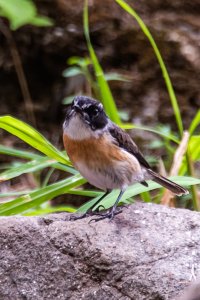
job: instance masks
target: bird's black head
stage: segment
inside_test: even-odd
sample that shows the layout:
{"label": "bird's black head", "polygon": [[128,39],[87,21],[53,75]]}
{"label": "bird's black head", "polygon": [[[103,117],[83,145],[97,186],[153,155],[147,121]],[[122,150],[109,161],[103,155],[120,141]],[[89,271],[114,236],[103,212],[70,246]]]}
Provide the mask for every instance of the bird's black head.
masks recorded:
{"label": "bird's black head", "polygon": [[71,105],[71,110],[80,115],[82,120],[87,124],[89,125],[92,130],[96,130],[104,128],[108,122],[108,119],[104,111],[103,106],[102,104],[94,99],[84,96],[79,96],[75,97]]}

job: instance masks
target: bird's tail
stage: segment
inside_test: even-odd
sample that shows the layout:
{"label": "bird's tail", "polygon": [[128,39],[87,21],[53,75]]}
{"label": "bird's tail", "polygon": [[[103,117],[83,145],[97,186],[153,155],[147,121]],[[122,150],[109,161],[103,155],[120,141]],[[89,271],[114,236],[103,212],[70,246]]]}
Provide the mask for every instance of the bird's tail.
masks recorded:
{"label": "bird's tail", "polygon": [[148,173],[152,176],[152,180],[156,182],[169,190],[175,194],[179,196],[188,194],[189,192],[188,190],[177,184],[162,176],[156,173],[152,170],[151,169],[147,169]]}

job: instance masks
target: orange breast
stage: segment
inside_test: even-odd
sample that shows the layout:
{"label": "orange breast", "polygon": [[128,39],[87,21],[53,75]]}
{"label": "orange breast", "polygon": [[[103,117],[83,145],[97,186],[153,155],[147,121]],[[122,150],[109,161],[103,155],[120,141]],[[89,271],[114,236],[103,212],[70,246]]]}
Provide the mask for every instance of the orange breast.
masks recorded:
{"label": "orange breast", "polygon": [[122,188],[135,182],[142,181],[143,177],[141,168],[140,164],[136,158],[132,155],[114,144],[113,143],[111,138],[106,134],[98,138],[87,139],[81,140],[74,140],[65,134],[64,133],[63,138],[65,148],[68,155],[73,164],[80,173],[92,184],[104,190],[119,188]]}
{"label": "orange breast", "polygon": [[73,164],[76,166],[76,162],[80,162],[81,161],[87,163],[88,166],[92,167],[93,164],[97,165],[106,166],[112,165],[115,161],[119,161],[126,160],[126,158],[117,146],[112,143],[107,136],[102,136],[98,138],[79,140],[74,140],[70,138],[64,133],[63,138],[65,148],[68,155]]}

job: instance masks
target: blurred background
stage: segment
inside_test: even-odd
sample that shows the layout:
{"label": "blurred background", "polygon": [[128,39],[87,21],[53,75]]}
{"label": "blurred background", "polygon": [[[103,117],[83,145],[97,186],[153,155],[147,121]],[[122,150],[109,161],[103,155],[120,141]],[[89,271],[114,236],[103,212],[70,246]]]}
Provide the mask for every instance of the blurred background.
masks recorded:
{"label": "blurred background", "polygon": [[[83,32],[82,16],[83,12],[83,1],[79,0],[74,1],[64,0],[38,0],[34,2],[40,15],[48,16],[54,21],[51,27],[40,27],[29,25],[23,26],[11,33],[20,56],[33,104],[33,109],[37,127],[47,134],[52,134],[54,129],[58,138],[63,116],[63,98],[80,92],[87,93],[83,76],[63,78],[62,73],[67,67],[67,59],[73,56],[88,57],[88,52]],[[129,82],[114,81],[110,82],[115,99],[119,108],[127,110],[130,116],[130,120],[150,125],[158,122],[163,123],[169,123],[173,126],[173,114],[160,69],[152,49],[148,41],[138,26],[129,15],[111,0],[103,2],[95,1],[89,1],[89,14],[91,38],[94,47],[103,68],[105,72],[113,72],[125,75],[129,78]],[[140,15],[149,27],[160,49],[169,70],[182,113],[185,126],[190,122],[200,104],[200,92],[199,88],[200,76],[200,10],[199,1],[195,0],[176,1],[141,1],[129,1]],[[11,54],[11,45],[0,29],[0,114],[11,114],[30,123],[33,122],[28,116]],[[7,26],[8,22],[4,19],[0,20]]]}
{"label": "blurred background", "polygon": [[[86,60],[89,56],[83,30],[83,1],[79,0],[34,0],[33,4],[37,10],[38,15],[49,18],[42,21],[32,22],[34,24],[11,25],[3,10],[0,2],[0,63],[0,115],[8,114],[25,121],[35,127],[57,147],[62,150],[62,127],[65,105],[77,94],[91,94],[91,89],[86,78],[73,62],[74,56],[79,65],[88,64],[88,70],[92,73],[92,68]],[[111,73],[109,83],[118,108],[123,120],[154,127],[159,124],[178,132],[173,111],[159,65],[151,46],[136,22],[112,0],[102,1],[94,0],[89,2],[89,17],[91,41],[101,64],[106,74]],[[144,0],[140,1],[127,1],[137,11],[149,28],[162,54],[171,77],[181,111],[183,124],[187,128],[200,106],[200,6],[198,0],[183,0],[168,1],[155,0],[149,1]],[[142,148],[144,153],[149,155],[153,153],[155,157],[166,156],[165,147],[159,147],[155,150],[147,150],[146,146],[156,138],[153,134],[134,130],[133,135]],[[0,140],[3,145],[24,147],[24,143],[0,129]],[[4,164],[10,157],[1,156],[1,160]],[[26,11],[20,11],[26,15]],[[30,181],[30,185],[35,183]]]}

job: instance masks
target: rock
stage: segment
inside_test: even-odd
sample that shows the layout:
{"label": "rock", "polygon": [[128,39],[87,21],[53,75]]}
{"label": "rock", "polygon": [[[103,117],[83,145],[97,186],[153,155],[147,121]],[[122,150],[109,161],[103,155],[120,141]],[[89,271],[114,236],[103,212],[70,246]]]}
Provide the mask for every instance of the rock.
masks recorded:
{"label": "rock", "polygon": [[0,217],[0,300],[43,299],[66,299],[75,300],[80,299],[89,300],[94,299],[103,300],[112,299],[158,300],[173,299],[182,294],[183,289],[189,285],[200,273],[200,222],[199,213],[186,210],[169,208],[159,205],[140,203],[135,203],[121,213],[111,222],[107,220],[89,223],[90,218],[76,221],[69,221],[69,215],[64,213],[40,217]]}
{"label": "rock", "polygon": [[178,298],[175,300],[199,300],[200,298],[200,282],[198,281],[197,283],[193,284]]}

